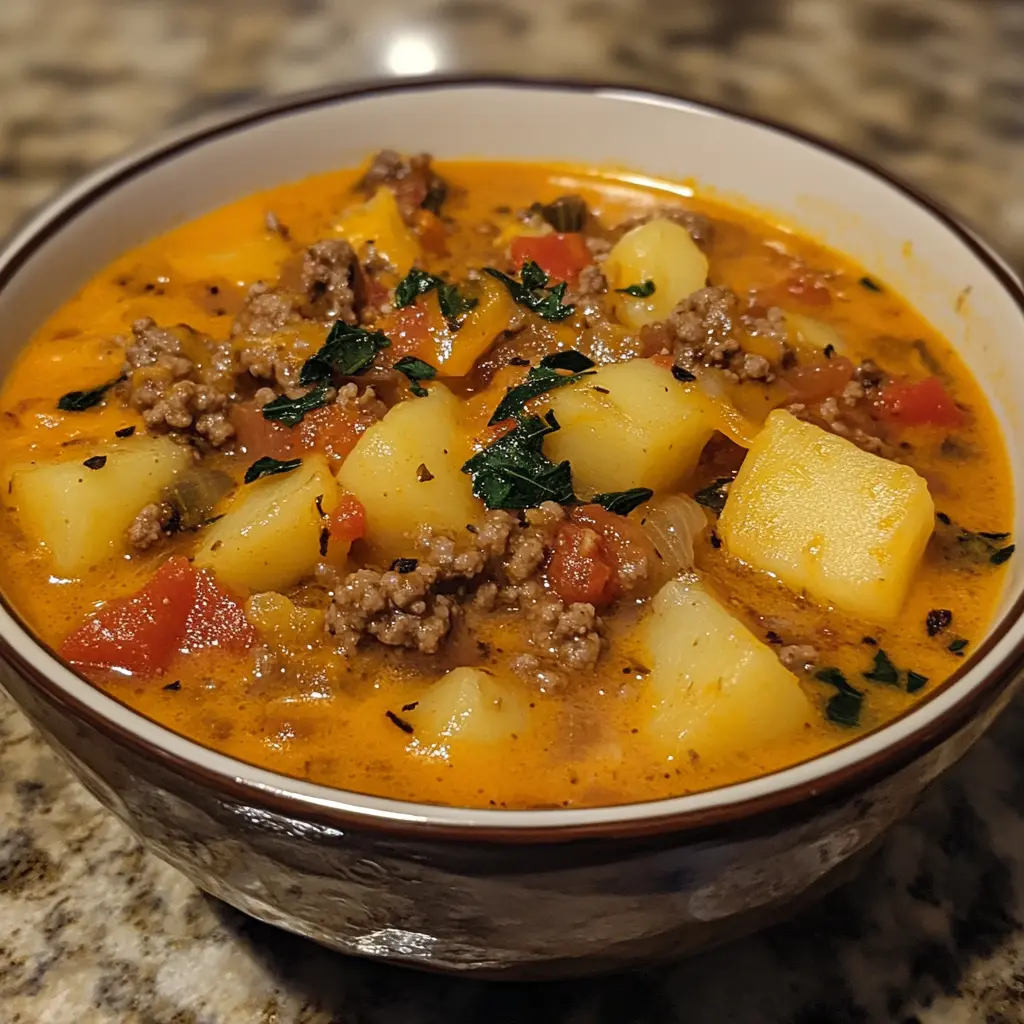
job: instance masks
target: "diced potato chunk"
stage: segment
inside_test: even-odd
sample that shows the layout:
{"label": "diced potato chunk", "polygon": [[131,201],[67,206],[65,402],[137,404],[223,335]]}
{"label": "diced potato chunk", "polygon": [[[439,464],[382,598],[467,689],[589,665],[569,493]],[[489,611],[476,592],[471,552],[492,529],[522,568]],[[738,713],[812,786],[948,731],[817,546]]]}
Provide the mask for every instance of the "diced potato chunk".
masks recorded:
{"label": "diced potato chunk", "polygon": [[655,704],[649,728],[658,746],[669,756],[684,757],[692,750],[707,760],[750,749],[797,734],[812,717],[812,708],[796,676],[783,667],[772,650],[759,640],[694,579],[669,581],[655,596],[651,612],[643,624],[651,670],[646,689]]}
{"label": "diced potato chunk", "polygon": [[314,608],[307,608],[297,605],[284,595],[274,592],[252,594],[245,603],[245,616],[249,623],[255,627],[266,642],[282,650],[297,651],[314,644],[322,637],[324,630],[324,612]]}
{"label": "diced potato chunk", "polygon": [[[167,485],[193,464],[191,450],[163,437],[140,436],[117,444],[76,445],[68,449],[74,456],[60,461],[15,467],[10,471],[9,499],[25,534],[44,543],[58,572],[75,574],[127,550],[125,533],[143,506],[158,501]],[[99,469],[89,469],[83,462],[93,458],[106,460]]]}
{"label": "diced potato chunk", "polygon": [[349,242],[354,248],[360,249],[372,241],[375,250],[398,269],[399,274],[405,276],[420,257],[420,245],[415,235],[402,219],[394,193],[388,187],[380,187],[370,200],[345,212],[334,227],[335,233]]}
{"label": "diced potato chunk", "polygon": [[636,297],[613,292],[614,307],[619,320],[634,328],[665,318],[682,299],[705,286],[707,281],[708,261],[685,228],[674,221],[658,218],[629,230],[614,246],[604,261],[603,268],[612,289],[625,288],[651,280],[656,288],[649,297]]}
{"label": "diced potato chunk", "polygon": [[195,556],[194,565],[212,570],[223,583],[242,591],[267,591],[284,589],[311,572],[320,557],[320,538],[324,523],[316,504],[319,495],[324,512],[329,512],[338,501],[338,487],[323,456],[315,455],[305,458],[299,468],[283,474],[263,478],[244,486],[223,518],[203,532],[203,543]]}
{"label": "diced potato chunk", "polygon": [[465,528],[482,514],[483,506],[473,495],[470,477],[460,470],[471,454],[467,438],[459,425],[460,402],[444,387],[433,383],[426,398],[412,398],[393,407],[384,418],[363,434],[338,471],[338,484],[358,498],[366,512],[366,540],[385,560],[412,554],[412,538],[423,524],[456,536],[465,535]]}
{"label": "diced potato chunk", "polygon": [[522,699],[488,672],[477,668],[461,667],[453,670],[436,682],[413,710],[404,714],[414,729],[414,738],[409,747],[428,756],[449,760],[461,749],[468,746],[504,748],[514,734],[521,734],[527,726],[527,713]]}
{"label": "diced potato chunk", "polygon": [[853,443],[779,410],[770,414],[730,489],[717,531],[733,556],[774,574],[790,587],[866,620],[885,621],[897,617],[934,526],[934,506],[925,481],[913,469],[860,450]]}
{"label": "diced potato chunk", "polygon": [[582,495],[647,486],[657,491],[675,488],[692,472],[714,429],[713,411],[704,395],[692,384],[677,382],[669,370],[646,359],[638,359],[603,366],[579,383],[552,391],[549,400],[562,429],[545,438],[545,451],[554,461],[570,460],[576,489]]}

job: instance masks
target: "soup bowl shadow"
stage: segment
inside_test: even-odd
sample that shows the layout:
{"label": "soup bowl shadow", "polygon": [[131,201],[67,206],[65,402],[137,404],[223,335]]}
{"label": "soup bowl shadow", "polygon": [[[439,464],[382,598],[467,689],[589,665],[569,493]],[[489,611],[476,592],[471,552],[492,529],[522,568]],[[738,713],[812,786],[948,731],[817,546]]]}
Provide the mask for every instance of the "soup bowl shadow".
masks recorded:
{"label": "soup bowl shadow", "polygon": [[[92,793],[161,856],[205,890],[250,915],[347,953],[434,970],[504,978],[548,978],[620,969],[693,952],[770,924],[847,878],[932,782],[969,748],[1011,698],[1024,665],[1022,574],[1013,559],[996,623],[946,684],[897,720],[813,761],[718,790],[620,807],[525,811],[477,810],[414,804],[333,790],[249,766],[177,736],[92,687],[40,642],[6,603],[0,610],[0,667],[4,687]],[[129,247],[245,193],[359,161],[379,147],[431,151],[440,157],[470,156],[634,167],[657,177],[710,183],[721,197],[760,208],[859,260],[901,291],[965,356],[1001,419],[1016,475],[1024,424],[1015,396],[1024,392],[1024,294],[1011,273],[972,233],[927,200],[861,161],[774,125],[663,95],[600,86],[466,80],[417,82],[289,98],[188,128],[87,178],[41,211],[0,253],[0,369],[6,370],[38,325],[90,277]]]}

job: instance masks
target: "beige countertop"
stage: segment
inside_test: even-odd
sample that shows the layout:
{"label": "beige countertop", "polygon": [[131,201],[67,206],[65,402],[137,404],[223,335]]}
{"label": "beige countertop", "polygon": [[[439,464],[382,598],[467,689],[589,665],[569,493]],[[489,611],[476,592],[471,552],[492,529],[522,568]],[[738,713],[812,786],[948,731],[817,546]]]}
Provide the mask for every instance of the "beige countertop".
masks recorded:
{"label": "beige countertop", "polygon": [[[475,1020],[610,1022],[930,1024],[1024,1021],[1024,706],[1019,702],[890,838],[860,880],[784,927],[680,965],[622,979],[548,986],[492,986],[425,976],[346,959],[247,919],[201,894],[173,870],[150,856],[80,788],[4,697],[0,696],[0,1021],[21,1024],[301,1024]],[[1024,9],[1018,2],[829,0],[714,1],[377,0],[372,6],[322,0],[2,0],[0,15],[0,229],[90,166],[176,122],[238,100],[330,83],[416,72],[484,71],[565,75],[653,85],[781,120],[857,149],[936,196],[978,228],[1020,268],[1024,263]]]}

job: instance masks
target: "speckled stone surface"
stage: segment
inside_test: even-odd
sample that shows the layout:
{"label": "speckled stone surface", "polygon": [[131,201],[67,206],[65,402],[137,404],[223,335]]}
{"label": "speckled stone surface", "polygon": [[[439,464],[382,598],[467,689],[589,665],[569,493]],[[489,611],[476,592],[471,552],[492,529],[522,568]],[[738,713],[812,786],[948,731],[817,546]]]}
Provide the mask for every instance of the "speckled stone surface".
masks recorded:
{"label": "speckled stone surface", "polygon": [[[1024,708],[1020,701],[894,832],[858,881],[784,927],[682,964],[624,978],[543,986],[494,986],[424,976],[345,959],[254,922],[203,896],[173,870],[150,856],[76,784],[5,698],[0,695],[0,1021],[4,1024],[327,1024],[460,1021],[685,1022],[689,1024],[1002,1023],[1024,1021]],[[337,81],[413,72],[483,70],[583,76],[659,86],[782,119],[862,151],[931,192],[966,217],[1021,267],[1024,255],[1024,5],[1010,0],[792,0],[553,3],[549,0],[377,0],[371,5],[313,0],[1,0],[0,16],[0,229],[91,165],[173,123],[232,101]]]}

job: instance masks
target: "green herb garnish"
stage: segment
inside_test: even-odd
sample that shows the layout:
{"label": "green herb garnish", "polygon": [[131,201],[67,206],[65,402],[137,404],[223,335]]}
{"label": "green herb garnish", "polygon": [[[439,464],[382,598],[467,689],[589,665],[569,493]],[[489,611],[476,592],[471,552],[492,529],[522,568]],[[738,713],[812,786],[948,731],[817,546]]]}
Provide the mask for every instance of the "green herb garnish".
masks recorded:
{"label": "green herb garnish", "polygon": [[499,280],[505,285],[514,301],[550,321],[560,321],[571,315],[576,307],[571,304],[564,304],[563,300],[567,286],[565,281],[548,289],[548,275],[533,261],[525,261],[522,267],[519,281],[491,267],[484,267],[483,271]]}
{"label": "green herb garnish", "polygon": [[410,392],[419,397],[428,396],[428,392],[419,381],[435,379],[437,372],[436,368],[422,360],[411,356],[404,356],[395,363],[393,368],[404,374],[410,381]]}
{"label": "green herb garnish", "polygon": [[696,381],[696,375],[690,371],[677,365],[673,365],[671,371],[674,378],[679,381],[685,383]]}
{"label": "green herb garnish", "polygon": [[900,687],[902,678],[905,677],[907,693],[914,693],[921,689],[928,681],[926,677],[912,670],[908,670],[904,673],[895,666],[885,651],[880,648],[874,654],[873,666],[870,671],[861,673],[864,678],[873,682],[886,685]]}
{"label": "green herb garnish", "polygon": [[450,331],[455,332],[461,327],[465,315],[478,304],[478,298],[465,296],[460,293],[457,285],[443,282],[437,286],[439,306],[442,314]]}
{"label": "green herb garnish", "polygon": [[581,231],[585,224],[588,214],[587,202],[579,195],[566,195],[553,200],[550,204],[533,203],[530,207],[530,212],[538,214],[559,233],[575,233]]}
{"label": "green herb garnish", "polygon": [[911,670],[907,672],[907,682],[906,689],[908,693],[915,693],[922,689],[928,682],[928,678]]}
{"label": "green herb garnish", "polygon": [[395,304],[398,309],[414,304],[417,297],[432,290],[437,289],[439,307],[449,329],[454,333],[461,327],[464,316],[478,304],[478,299],[465,296],[460,293],[457,285],[447,283],[443,279],[413,266],[408,275],[397,286],[395,294]]}
{"label": "green herb garnish", "polygon": [[935,515],[938,523],[933,539],[947,559],[974,565],[988,563],[999,566],[1011,557],[1015,549],[1015,544],[1003,545],[1010,536],[1010,532],[971,531],[952,521],[948,515],[940,512]]}
{"label": "green herb garnish", "polygon": [[717,479],[694,495],[695,500],[703,506],[720,514],[724,508],[727,497],[727,488],[732,482],[732,478],[726,477]]}
{"label": "green herb garnish", "polygon": [[426,293],[434,288],[438,279],[434,275],[414,266],[405,277],[397,286],[395,292],[395,308],[402,308],[412,305],[418,296]]}
{"label": "green herb garnish", "polygon": [[834,667],[827,667],[815,672],[815,678],[834,687],[838,692],[826,703],[826,717],[837,724],[849,727],[858,725],[864,697],[864,693],[851,685],[840,670]]}
{"label": "green herb garnish", "polygon": [[305,386],[330,382],[333,375],[350,376],[362,374],[372,364],[379,351],[392,345],[390,339],[382,333],[347,324],[339,319],[331,328],[321,348],[304,363],[300,374],[299,383]]}
{"label": "green herb garnish", "polygon": [[990,560],[991,564],[996,565],[1000,565],[1009,559],[1015,551],[1015,545],[1012,544],[1000,549],[991,555]]}
{"label": "green herb garnish", "polygon": [[481,499],[488,509],[522,509],[535,507],[548,500],[563,504],[576,504],[577,500],[573,490],[570,465],[567,460],[555,465],[543,452],[542,443],[545,436],[558,430],[559,425],[552,411],[543,418],[515,413],[516,427],[468,460],[461,470],[472,477],[474,495]]}
{"label": "green herb garnish", "polygon": [[518,412],[529,401],[554,389],[578,382],[585,376],[591,375],[596,371],[585,369],[579,372],[561,373],[554,367],[567,367],[571,365],[593,365],[592,361],[575,350],[570,350],[545,357],[539,366],[530,369],[524,381],[507,389],[505,394],[489,421],[490,425],[506,420]]}
{"label": "green herb garnish", "polygon": [[292,399],[285,396],[280,396],[263,406],[262,413],[265,419],[278,421],[289,427],[295,427],[307,413],[327,405],[334,399],[334,388],[328,383],[322,383],[297,398]]}
{"label": "green herb garnish", "polygon": [[244,483],[249,484],[263,477],[289,472],[299,467],[302,462],[301,458],[286,460],[280,460],[269,457],[262,457],[252,464],[247,470],[244,476]]}
{"label": "green herb garnish", "polygon": [[947,647],[948,651],[955,654],[961,654],[968,645],[969,641],[963,638],[957,637],[952,640]]}
{"label": "green herb garnish", "polygon": [[653,490],[646,488],[633,488],[623,491],[597,494],[592,498],[592,502],[600,505],[610,512],[623,516],[627,515],[640,505],[649,500],[653,495]]}
{"label": "green herb garnish", "polygon": [[873,292],[879,293],[883,292],[883,288],[871,278],[867,276],[862,276],[859,281],[860,285],[866,289]]}
{"label": "green herb garnish", "polygon": [[71,391],[61,396],[57,404],[59,410],[72,412],[81,412],[98,405],[103,399],[107,391],[126,380],[128,376],[123,374],[117,378],[89,390]]}
{"label": "green herb garnish", "polygon": [[574,373],[579,373],[591,368],[595,365],[594,361],[577,350],[569,349],[550,354],[543,357],[540,362],[540,366],[550,368],[570,371]]}
{"label": "green herb garnish", "polygon": [[656,290],[654,280],[648,279],[641,283],[630,285],[624,288],[615,289],[616,292],[639,298],[646,298],[653,294]]}
{"label": "green herb garnish", "polygon": [[899,674],[896,668],[884,650],[880,648],[875,652],[873,666],[871,671],[862,673],[863,677],[872,681],[889,685],[899,685]]}

